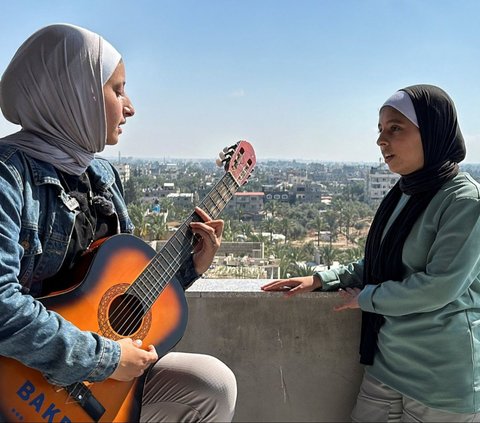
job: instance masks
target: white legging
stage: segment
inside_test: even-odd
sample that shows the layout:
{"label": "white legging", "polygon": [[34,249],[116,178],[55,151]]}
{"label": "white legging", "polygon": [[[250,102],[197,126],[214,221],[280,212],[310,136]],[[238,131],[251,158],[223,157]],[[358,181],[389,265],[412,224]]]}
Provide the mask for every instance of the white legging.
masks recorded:
{"label": "white legging", "polygon": [[237,392],[236,380],[232,371],[222,362],[216,358],[208,355],[188,353],[172,352],[160,359],[150,371],[145,384],[140,422],[231,422],[233,418]]}

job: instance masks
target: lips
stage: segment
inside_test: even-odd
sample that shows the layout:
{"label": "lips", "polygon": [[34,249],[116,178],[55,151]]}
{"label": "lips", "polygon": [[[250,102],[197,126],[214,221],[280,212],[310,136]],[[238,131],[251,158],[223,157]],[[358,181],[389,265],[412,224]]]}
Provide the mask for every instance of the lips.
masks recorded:
{"label": "lips", "polygon": [[394,155],[392,154],[383,154],[385,163],[387,163],[391,161],[394,157]]}

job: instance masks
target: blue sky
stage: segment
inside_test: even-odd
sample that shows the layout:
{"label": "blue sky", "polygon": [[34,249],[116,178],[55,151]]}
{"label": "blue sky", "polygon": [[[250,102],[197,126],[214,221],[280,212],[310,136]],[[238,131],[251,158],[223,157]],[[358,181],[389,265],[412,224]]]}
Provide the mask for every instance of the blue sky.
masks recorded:
{"label": "blue sky", "polygon": [[[384,100],[399,88],[416,83],[430,83],[444,88],[456,102],[459,120],[467,145],[467,163],[480,162],[480,2],[475,0],[146,0],[4,1],[0,21],[0,74],[4,70],[19,45],[33,32],[44,25],[57,22],[69,22],[95,31],[111,42],[123,55],[127,71],[127,91],[136,107],[136,115],[126,124],[119,146],[106,148],[103,155],[169,158],[215,158],[221,148],[241,139],[248,139],[255,148],[258,159],[293,159],[319,161],[354,161],[377,162],[380,156],[376,142],[378,110]],[[16,128],[0,118],[0,135],[6,135]]]}

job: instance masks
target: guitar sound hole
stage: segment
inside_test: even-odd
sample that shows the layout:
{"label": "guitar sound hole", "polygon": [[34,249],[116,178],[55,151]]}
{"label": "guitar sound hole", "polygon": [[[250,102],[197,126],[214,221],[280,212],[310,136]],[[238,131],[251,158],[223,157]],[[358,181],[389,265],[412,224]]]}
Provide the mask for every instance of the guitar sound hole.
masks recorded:
{"label": "guitar sound hole", "polygon": [[142,303],[137,297],[127,294],[116,297],[111,304],[109,310],[108,317],[110,325],[116,333],[122,336],[129,336],[135,333],[140,328],[144,315],[144,311]]}

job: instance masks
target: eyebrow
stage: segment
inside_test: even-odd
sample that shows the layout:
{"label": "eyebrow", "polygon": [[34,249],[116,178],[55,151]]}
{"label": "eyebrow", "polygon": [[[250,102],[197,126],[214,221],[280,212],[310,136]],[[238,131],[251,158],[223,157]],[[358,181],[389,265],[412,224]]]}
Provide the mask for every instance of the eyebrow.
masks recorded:
{"label": "eyebrow", "polygon": [[[391,123],[403,124],[405,123],[404,120],[402,120],[395,118],[391,118],[393,119],[389,119],[386,123],[385,121],[385,124],[393,124]],[[382,125],[381,124],[379,121],[378,126]],[[405,119],[407,119],[406,117]]]}

